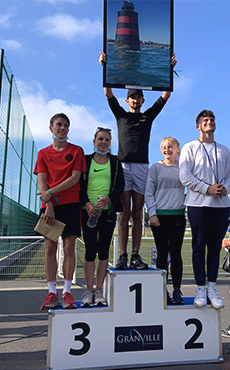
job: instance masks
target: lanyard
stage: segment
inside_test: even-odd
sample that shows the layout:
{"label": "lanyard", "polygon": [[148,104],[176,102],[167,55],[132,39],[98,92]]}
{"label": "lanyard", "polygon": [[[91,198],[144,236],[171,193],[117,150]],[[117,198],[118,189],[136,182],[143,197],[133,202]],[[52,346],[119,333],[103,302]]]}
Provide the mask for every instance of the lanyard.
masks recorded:
{"label": "lanyard", "polygon": [[205,146],[201,140],[199,139],[197,140],[201,143],[206,154],[211,168],[215,178],[216,183],[218,183],[218,169],[217,152],[217,148],[216,143],[214,140],[215,150],[215,154],[216,170],[216,174],[213,168],[213,166],[209,155]]}

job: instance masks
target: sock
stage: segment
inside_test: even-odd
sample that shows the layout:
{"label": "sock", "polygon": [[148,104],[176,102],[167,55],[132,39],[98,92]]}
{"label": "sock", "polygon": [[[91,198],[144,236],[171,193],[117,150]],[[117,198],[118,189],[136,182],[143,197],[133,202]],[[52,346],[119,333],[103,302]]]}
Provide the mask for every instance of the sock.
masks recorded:
{"label": "sock", "polygon": [[49,293],[52,293],[57,294],[56,285],[56,281],[48,281],[48,287]]}
{"label": "sock", "polygon": [[132,258],[134,259],[137,258],[139,255],[138,251],[132,251],[131,259]]}
{"label": "sock", "polygon": [[71,291],[72,280],[68,280],[64,279],[64,287],[62,293],[63,294],[67,292],[70,293]]}
{"label": "sock", "polygon": [[214,282],[209,282],[208,280],[208,287],[207,285],[209,291],[210,290],[214,290],[215,288],[216,283]]}
{"label": "sock", "polygon": [[198,286],[199,289],[204,290],[207,288],[204,286]]}
{"label": "sock", "polygon": [[128,254],[126,252],[121,254],[121,255],[125,257],[127,259],[128,258]]}

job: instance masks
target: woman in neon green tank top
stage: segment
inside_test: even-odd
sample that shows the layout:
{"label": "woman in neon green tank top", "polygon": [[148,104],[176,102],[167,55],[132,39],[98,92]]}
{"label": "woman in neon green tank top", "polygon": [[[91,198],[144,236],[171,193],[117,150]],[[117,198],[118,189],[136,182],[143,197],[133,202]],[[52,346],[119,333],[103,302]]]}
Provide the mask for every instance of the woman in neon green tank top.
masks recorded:
{"label": "woman in neon green tank top", "polygon": [[[95,148],[94,154],[86,155],[86,172],[81,180],[81,190],[80,194],[82,206],[82,222],[83,236],[85,244],[85,253],[84,270],[87,289],[84,293],[82,299],[81,306],[106,305],[107,303],[102,293],[102,288],[106,274],[108,263],[108,255],[112,237],[116,222],[116,212],[123,210],[120,201],[120,197],[123,192],[124,186],[124,180],[122,166],[117,156],[111,155],[110,151],[111,139],[111,130],[100,127],[96,130],[93,141]],[[88,219],[96,215],[94,204],[96,204],[102,211],[96,226],[92,228],[87,225]],[[95,262],[96,254],[98,254],[97,280],[95,292],[93,286],[95,270]]]}

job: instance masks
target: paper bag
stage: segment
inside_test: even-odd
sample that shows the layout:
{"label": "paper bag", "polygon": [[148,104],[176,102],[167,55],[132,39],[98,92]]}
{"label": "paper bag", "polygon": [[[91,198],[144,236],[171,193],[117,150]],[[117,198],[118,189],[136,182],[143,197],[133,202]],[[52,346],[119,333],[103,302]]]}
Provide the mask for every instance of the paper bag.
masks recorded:
{"label": "paper bag", "polygon": [[65,227],[65,224],[57,220],[56,219],[54,225],[48,225],[44,219],[44,214],[42,214],[38,221],[37,225],[35,226],[34,231],[35,231],[48,238],[55,242],[59,241],[58,240],[58,237],[61,236]]}

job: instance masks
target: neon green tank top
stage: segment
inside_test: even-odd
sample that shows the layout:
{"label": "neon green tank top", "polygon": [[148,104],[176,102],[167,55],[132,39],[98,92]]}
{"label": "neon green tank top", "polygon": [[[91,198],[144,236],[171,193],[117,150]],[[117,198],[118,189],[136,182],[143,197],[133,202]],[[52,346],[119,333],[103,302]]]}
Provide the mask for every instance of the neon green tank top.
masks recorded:
{"label": "neon green tank top", "polygon": [[[110,162],[110,158],[106,164],[97,164],[92,158],[88,179],[88,185],[87,192],[90,202],[94,204],[98,198],[99,197],[103,197],[108,195],[110,190],[111,184],[111,177]],[[105,210],[109,208],[108,204],[105,208]]]}

